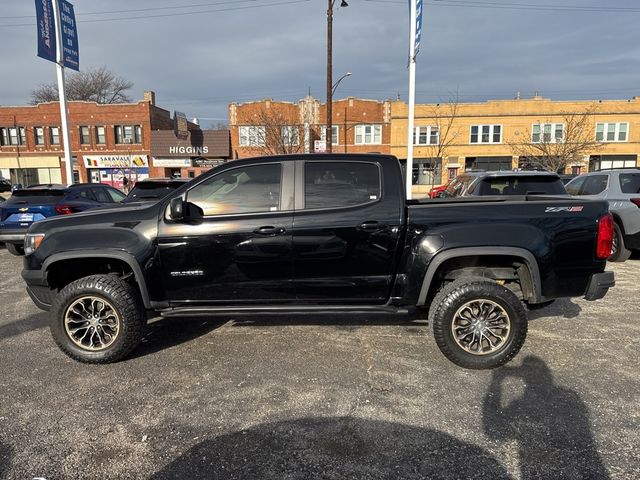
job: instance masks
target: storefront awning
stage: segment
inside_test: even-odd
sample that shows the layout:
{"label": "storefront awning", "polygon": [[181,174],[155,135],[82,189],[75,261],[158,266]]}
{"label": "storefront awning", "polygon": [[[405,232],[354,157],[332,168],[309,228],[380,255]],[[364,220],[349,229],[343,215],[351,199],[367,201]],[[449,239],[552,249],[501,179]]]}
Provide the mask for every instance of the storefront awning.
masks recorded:
{"label": "storefront awning", "polygon": [[8,169],[41,168],[60,168],[60,158],[57,156],[44,156],[32,157],[20,156],[21,157],[14,156],[12,157],[0,157],[0,168]]}

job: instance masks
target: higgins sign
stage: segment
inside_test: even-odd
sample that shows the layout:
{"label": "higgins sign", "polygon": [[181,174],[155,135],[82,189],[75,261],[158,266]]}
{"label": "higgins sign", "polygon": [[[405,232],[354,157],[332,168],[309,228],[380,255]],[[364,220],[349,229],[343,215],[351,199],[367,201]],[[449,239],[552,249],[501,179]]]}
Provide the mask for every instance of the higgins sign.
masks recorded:
{"label": "higgins sign", "polygon": [[176,154],[203,155],[209,153],[209,146],[172,146],[168,148],[170,154]]}

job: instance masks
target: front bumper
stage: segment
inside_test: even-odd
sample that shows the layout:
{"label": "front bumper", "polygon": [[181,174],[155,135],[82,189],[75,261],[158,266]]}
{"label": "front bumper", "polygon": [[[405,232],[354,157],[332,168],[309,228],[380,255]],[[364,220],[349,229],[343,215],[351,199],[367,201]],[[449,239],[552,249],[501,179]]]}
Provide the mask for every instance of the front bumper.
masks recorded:
{"label": "front bumper", "polygon": [[27,232],[28,228],[24,228],[22,229],[0,229],[0,242],[8,243],[23,244],[24,242],[24,238]]}
{"label": "front bumper", "polygon": [[597,300],[602,298],[605,296],[609,288],[615,287],[615,277],[613,272],[606,271],[591,276],[584,298],[589,301]]}
{"label": "front bumper", "polygon": [[27,286],[27,292],[36,306],[41,309],[46,311],[50,310],[54,298],[57,292],[51,289],[43,275],[41,270],[22,270],[21,275]]}

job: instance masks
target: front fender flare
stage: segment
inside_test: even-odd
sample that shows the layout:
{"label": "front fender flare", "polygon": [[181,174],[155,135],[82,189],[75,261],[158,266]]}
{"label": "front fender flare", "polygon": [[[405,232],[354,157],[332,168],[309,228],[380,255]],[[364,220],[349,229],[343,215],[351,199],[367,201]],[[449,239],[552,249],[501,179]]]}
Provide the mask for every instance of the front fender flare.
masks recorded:
{"label": "front fender flare", "polygon": [[135,257],[128,253],[123,251],[107,250],[92,250],[89,252],[83,251],[62,253],[54,254],[47,258],[43,264],[42,270],[45,280],[48,274],[48,269],[54,264],[60,261],[73,259],[94,258],[110,258],[119,260],[125,262],[132,269],[135,279],[138,284],[143,303],[146,309],[152,309],[147,287],[147,283],[141,268]]}

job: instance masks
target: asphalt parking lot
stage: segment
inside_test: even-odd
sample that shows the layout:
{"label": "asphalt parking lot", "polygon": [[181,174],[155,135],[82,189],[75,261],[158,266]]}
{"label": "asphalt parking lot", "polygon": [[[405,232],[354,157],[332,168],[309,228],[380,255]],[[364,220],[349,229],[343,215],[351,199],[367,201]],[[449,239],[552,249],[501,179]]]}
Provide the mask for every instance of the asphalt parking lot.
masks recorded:
{"label": "asphalt parking lot", "polygon": [[0,247],[0,478],[19,479],[205,478],[328,479],[364,478],[559,479],[640,479],[640,349],[637,342],[640,335],[640,258],[610,266],[617,274],[617,287],[602,301],[565,300],[531,314],[530,333],[522,353],[506,367],[494,371],[472,372],[455,367],[439,353],[424,322],[382,317],[248,317],[160,321],[152,324],[145,342],[132,358],[114,365],[92,366],[73,362],[57,349],[47,329],[47,315],[31,304],[20,278],[21,260]]}

